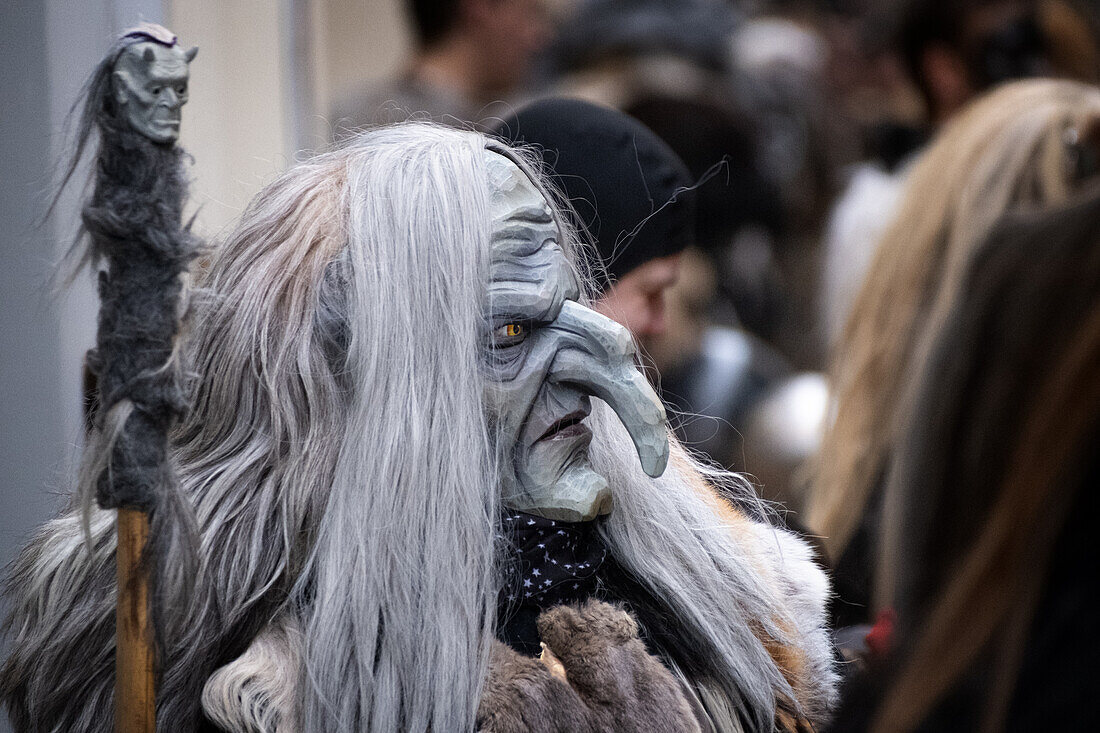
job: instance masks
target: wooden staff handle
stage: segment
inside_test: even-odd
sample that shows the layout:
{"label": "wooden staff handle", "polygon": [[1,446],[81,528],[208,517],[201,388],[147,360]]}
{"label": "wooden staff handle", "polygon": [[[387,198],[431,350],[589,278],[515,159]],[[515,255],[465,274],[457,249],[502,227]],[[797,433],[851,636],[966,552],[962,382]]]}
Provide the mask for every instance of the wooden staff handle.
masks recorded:
{"label": "wooden staff handle", "polygon": [[149,533],[149,518],[143,511],[132,509],[119,509],[117,520],[117,576],[118,598],[116,614],[116,704],[115,733],[155,733],[155,651],[149,601],[149,577],[140,564]]}

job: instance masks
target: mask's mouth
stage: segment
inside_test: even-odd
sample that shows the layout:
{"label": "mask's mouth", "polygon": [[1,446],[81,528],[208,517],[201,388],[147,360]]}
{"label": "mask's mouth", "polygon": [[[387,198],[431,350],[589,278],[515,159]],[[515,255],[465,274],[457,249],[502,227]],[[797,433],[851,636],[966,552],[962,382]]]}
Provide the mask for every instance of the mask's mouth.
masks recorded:
{"label": "mask's mouth", "polygon": [[589,433],[589,429],[582,421],[588,417],[588,410],[577,410],[557,420],[538,438],[536,442],[558,439],[570,438]]}

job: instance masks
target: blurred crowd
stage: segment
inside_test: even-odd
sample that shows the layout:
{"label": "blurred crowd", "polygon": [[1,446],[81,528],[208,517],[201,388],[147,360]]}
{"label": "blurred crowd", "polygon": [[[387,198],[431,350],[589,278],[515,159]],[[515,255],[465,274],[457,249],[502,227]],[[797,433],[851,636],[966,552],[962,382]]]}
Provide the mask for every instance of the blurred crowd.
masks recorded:
{"label": "blurred crowd", "polygon": [[1100,420],[1100,106],[1100,8],[1090,0],[412,0],[407,7],[419,44],[402,75],[351,94],[331,114],[340,131],[415,117],[492,131],[539,153],[596,254],[591,265],[600,309],[631,328],[683,442],[719,464],[752,475],[763,498],[785,508],[781,520],[816,541],[834,580],[833,618],[847,683],[833,730],[1037,730],[1088,721],[1089,664],[1098,637],[1085,599],[1096,551],[1086,536],[1097,477],[1096,442]]}

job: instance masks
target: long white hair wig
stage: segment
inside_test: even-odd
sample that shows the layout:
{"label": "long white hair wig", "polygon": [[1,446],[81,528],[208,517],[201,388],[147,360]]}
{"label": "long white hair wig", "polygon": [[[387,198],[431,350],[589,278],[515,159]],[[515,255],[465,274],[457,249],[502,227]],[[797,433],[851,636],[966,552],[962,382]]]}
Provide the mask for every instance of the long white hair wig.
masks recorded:
{"label": "long white hair wig", "polygon": [[[346,146],[293,168],[259,194],[203,274],[191,327],[189,360],[195,376],[192,412],[174,435],[174,467],[196,513],[198,569],[194,583],[159,583],[161,634],[158,730],[190,730],[205,717],[225,729],[328,731],[472,731],[494,632],[498,594],[499,476],[495,442],[482,407],[481,365],[490,252],[489,198],[483,136],[418,123],[372,130]],[[599,404],[591,417],[593,466],[610,480],[616,504],[600,531],[614,559],[654,603],[690,655],[667,649],[670,663],[722,731],[738,724],[770,730],[779,711],[818,720],[832,699],[835,680],[823,617],[827,584],[801,541],[733,507],[752,504],[751,487],[701,466],[673,441],[670,466],[659,480],[644,475],[629,437],[610,408]],[[75,508],[43,528],[16,563],[9,583],[11,655],[0,675],[0,689],[19,730],[109,731],[113,723],[114,513],[94,510],[87,542]],[[155,570],[171,578],[173,548],[165,548]],[[575,252],[573,235],[565,231],[565,251]]]}

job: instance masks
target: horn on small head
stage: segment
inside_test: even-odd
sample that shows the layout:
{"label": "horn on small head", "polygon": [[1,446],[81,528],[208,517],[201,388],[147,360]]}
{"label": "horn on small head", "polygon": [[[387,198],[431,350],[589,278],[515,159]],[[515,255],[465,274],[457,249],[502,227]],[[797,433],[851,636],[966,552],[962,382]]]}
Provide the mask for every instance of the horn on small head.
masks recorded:
{"label": "horn on small head", "polygon": [[194,59],[197,54],[198,50],[198,46],[193,46],[184,53],[185,59],[189,63]]}

